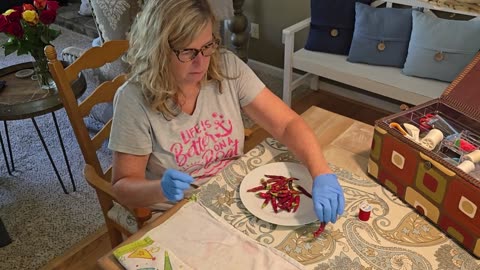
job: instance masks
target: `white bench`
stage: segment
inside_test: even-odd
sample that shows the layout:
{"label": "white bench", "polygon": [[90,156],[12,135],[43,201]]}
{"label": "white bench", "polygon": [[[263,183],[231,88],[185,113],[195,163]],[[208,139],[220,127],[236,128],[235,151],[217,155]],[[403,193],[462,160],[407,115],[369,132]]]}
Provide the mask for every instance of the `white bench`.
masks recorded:
{"label": "white bench", "polygon": [[[282,40],[285,46],[284,55],[283,101],[290,106],[292,97],[292,91],[309,79],[311,89],[316,90],[320,88],[329,91],[368,103],[370,102],[374,105],[389,111],[398,111],[399,107],[387,100],[386,105],[382,105],[382,99],[363,94],[346,88],[333,85],[321,79],[332,80],[341,84],[373,93],[395,100],[400,104],[418,105],[434,98],[438,98],[449,84],[445,82],[403,75],[400,68],[354,63],[346,61],[347,56],[311,51],[304,49],[294,50],[295,38],[296,33],[310,26],[310,17],[283,30]],[[376,7],[386,2],[388,7],[392,7],[392,3],[400,4],[415,7],[422,7],[428,10],[439,10],[459,14],[474,16],[479,15],[466,11],[455,10],[445,7],[434,6],[426,2],[413,0],[394,0],[390,1],[376,1],[371,4]],[[307,73],[293,81],[293,68],[306,72]]]}

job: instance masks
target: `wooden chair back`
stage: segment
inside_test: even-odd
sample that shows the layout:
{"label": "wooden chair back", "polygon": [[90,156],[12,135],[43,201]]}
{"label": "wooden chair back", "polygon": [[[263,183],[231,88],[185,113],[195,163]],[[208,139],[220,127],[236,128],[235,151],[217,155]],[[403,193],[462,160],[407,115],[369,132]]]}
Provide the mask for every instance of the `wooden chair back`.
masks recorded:
{"label": "wooden chair back", "polygon": [[[100,47],[94,47],[87,50],[75,61],[66,67],[57,59],[57,54],[54,48],[50,45],[45,48],[45,53],[49,61],[49,69],[56,83],[57,88],[83,155],[86,163],[85,174],[86,179],[91,186],[95,188],[106,222],[107,227],[113,248],[123,241],[122,234],[131,235],[125,228],[108,217],[107,213],[113,206],[115,199],[110,182],[111,178],[111,165],[104,171],[97,155],[97,150],[102,147],[103,142],[110,137],[112,118],[91,138],[84,120],[90,113],[93,107],[98,104],[112,102],[116,92],[121,85],[126,81],[127,77],[125,74],[121,74],[112,80],[103,82],[95,89],[79,104],[71,87],[72,83],[83,70],[97,68],[101,67],[118,59],[128,50],[129,44],[127,40],[113,40],[105,43]],[[151,217],[151,213],[146,209],[131,210],[135,217],[140,228],[143,224],[143,222]]]}

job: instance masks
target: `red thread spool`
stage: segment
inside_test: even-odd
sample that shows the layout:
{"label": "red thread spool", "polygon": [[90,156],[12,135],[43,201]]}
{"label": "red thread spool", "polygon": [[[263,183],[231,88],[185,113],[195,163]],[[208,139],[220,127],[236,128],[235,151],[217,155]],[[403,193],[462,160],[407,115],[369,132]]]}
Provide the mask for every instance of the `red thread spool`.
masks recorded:
{"label": "red thread spool", "polygon": [[364,202],[365,203],[361,203],[359,207],[359,211],[358,218],[363,221],[367,221],[369,220],[372,208],[368,203]]}

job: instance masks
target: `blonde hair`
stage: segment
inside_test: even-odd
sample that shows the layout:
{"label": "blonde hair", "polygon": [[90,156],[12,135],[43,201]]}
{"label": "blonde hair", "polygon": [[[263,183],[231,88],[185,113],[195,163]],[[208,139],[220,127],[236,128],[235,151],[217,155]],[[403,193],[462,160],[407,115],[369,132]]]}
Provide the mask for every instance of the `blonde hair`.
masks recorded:
{"label": "blonde hair", "polygon": [[[218,31],[219,27],[211,8],[206,0],[147,0],[143,9],[134,22],[129,37],[130,48],[127,54],[127,61],[131,67],[129,77],[139,83],[144,92],[144,94],[152,109],[161,113],[169,120],[180,113],[180,109],[177,103],[178,94],[179,90],[169,66],[172,50],[171,48],[181,48],[189,45],[206,26],[211,22],[215,37],[219,37]],[[217,80],[221,92],[221,81],[225,78],[219,67],[220,56],[218,49],[211,57],[205,80]]]}

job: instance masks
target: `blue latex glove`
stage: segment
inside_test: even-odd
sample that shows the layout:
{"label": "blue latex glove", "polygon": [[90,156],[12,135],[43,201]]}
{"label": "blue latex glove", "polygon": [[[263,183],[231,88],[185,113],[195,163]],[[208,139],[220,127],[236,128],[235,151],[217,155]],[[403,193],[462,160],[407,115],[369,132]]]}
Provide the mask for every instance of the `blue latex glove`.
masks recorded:
{"label": "blue latex glove", "polygon": [[343,191],[341,187],[335,174],[323,174],[315,177],[314,180],[312,194],[314,205],[314,209],[317,216],[321,222],[331,222],[335,223],[337,219],[337,215],[343,215],[345,202]]}
{"label": "blue latex glove", "polygon": [[163,175],[161,182],[161,186],[164,194],[166,198],[170,201],[175,202],[183,199],[184,195],[184,190],[189,189],[191,184],[194,180],[190,175],[173,169],[167,169]]}

